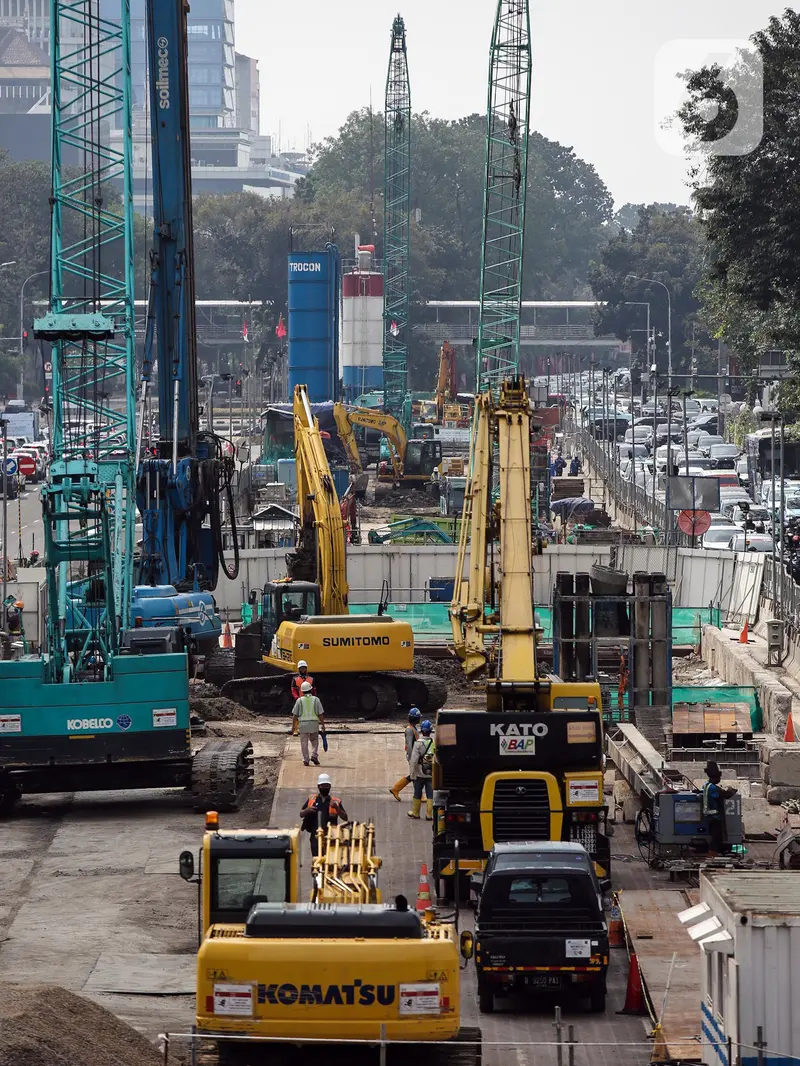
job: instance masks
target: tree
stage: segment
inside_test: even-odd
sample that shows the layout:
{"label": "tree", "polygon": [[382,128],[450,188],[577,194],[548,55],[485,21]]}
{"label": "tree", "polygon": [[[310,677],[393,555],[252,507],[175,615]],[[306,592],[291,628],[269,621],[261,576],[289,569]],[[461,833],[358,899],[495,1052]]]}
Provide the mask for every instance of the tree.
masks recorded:
{"label": "tree", "polygon": [[[626,203],[614,213],[614,222],[619,228],[631,231],[636,227],[641,213],[648,205],[640,204]],[[680,211],[684,209],[678,205],[670,203],[654,203],[649,205],[650,210],[657,210],[663,213]]]}
{"label": "tree", "polygon": [[[707,314],[716,321],[719,335],[736,347],[745,367],[752,369],[762,348],[800,349],[800,228],[797,223],[798,177],[796,161],[800,152],[800,128],[793,88],[800,78],[800,15],[788,9],[782,17],[772,17],[764,30],[752,35],[753,51],[738,57],[735,74],[738,96],[716,65],[687,75],[689,100],[679,114],[685,133],[701,151],[703,164],[694,170],[694,196],[703,232],[708,242],[706,296]],[[740,154],[716,154],[715,143],[730,133],[739,145],[757,133],[758,118],[753,108],[752,90],[758,85],[758,64],[763,68],[763,136],[753,150]],[[709,120],[709,104],[717,113]]]}
{"label": "tree", "polygon": [[663,210],[658,204],[639,209],[638,223],[630,233],[625,228],[610,239],[591,270],[590,279],[595,298],[608,304],[597,312],[595,326],[597,334],[612,333],[625,342],[634,337],[636,349],[645,350],[645,333],[633,332],[645,329],[644,308],[630,305],[649,301],[651,308],[651,325],[656,331],[656,354],[660,372],[668,366],[667,344],[668,323],[666,294],[661,286],[633,280],[630,276],[653,279],[666,285],[670,291],[672,314],[673,372],[689,373],[692,322],[697,322],[699,304],[693,293],[701,277],[703,244],[698,222],[690,210],[685,208]]}

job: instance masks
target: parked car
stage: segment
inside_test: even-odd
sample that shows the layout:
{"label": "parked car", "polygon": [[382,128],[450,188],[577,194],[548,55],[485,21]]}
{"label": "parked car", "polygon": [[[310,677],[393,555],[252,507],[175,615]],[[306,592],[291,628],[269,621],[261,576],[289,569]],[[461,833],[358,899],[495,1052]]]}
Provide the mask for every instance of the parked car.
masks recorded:
{"label": "parked car", "polygon": [[641,443],[622,442],[617,444],[618,456],[620,461],[633,458],[647,458],[648,452],[646,445]]}
{"label": "parked car", "polygon": [[772,520],[772,516],[769,509],[765,507],[753,505],[732,504],[730,508],[730,520],[744,530],[746,521],[751,520],[754,524],[763,523],[765,527],[771,526]]}
{"label": "parked car", "polygon": [[624,441],[630,443],[644,443],[649,445],[653,436],[653,430],[651,426],[636,425],[626,431],[624,437]]}

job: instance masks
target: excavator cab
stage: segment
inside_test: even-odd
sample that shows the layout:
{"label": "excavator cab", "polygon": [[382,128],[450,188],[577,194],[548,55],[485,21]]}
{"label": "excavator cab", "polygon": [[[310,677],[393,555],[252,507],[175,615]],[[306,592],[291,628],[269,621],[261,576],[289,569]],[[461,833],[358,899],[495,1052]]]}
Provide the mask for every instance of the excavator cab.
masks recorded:
{"label": "excavator cab", "polygon": [[269,654],[275,635],[284,621],[299,622],[300,618],[321,615],[320,589],[317,584],[301,581],[279,581],[266,583],[263,594],[262,625],[262,648],[265,654]]}
{"label": "excavator cab", "polygon": [[408,441],[403,468],[403,477],[416,477],[430,479],[436,469],[442,461],[442,446],[440,440],[413,439]]}

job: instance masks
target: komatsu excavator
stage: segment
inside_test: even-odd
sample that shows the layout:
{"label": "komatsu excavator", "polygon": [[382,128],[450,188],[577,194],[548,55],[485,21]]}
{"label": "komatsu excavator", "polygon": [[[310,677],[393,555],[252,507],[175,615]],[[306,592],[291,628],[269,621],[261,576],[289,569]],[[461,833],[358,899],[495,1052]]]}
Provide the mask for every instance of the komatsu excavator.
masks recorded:
{"label": "komatsu excavator", "polygon": [[[434,777],[435,803],[433,873],[443,897],[464,889],[455,885],[456,874],[480,871],[493,844],[515,841],[562,840],[580,842],[594,859],[599,875],[607,877],[610,853],[603,793],[603,726],[600,688],[598,682],[566,682],[538,671],[533,590],[534,543],[530,500],[531,408],[523,377],[504,381],[498,399],[489,391],[477,397],[451,618],[455,650],[468,677],[485,681],[486,710],[440,710],[437,719]],[[492,491],[496,472],[499,476],[499,498],[494,504]]]}
{"label": "komatsu excavator", "polygon": [[391,415],[382,411],[368,408],[349,407],[338,403],[334,405],[334,415],[339,436],[347,452],[352,472],[362,472],[361,457],[353,430],[354,424],[378,431],[385,436],[389,451],[390,463],[378,463],[378,482],[390,482],[396,485],[421,486],[429,482],[442,460],[442,441],[429,439],[409,439],[401,423]]}
{"label": "komatsu excavator", "polygon": [[[440,678],[415,672],[413,632],[409,623],[385,615],[349,615],[345,533],[341,510],[316,419],[312,414],[305,385],[295,387],[294,410],[300,528],[298,546],[287,558],[288,577],[264,585],[261,618],[242,629],[235,640],[234,679],[224,683],[223,693],[256,711],[274,712],[291,709],[290,679],[301,659],[306,661],[326,711],[378,716],[415,705],[424,713],[433,713],[446,702],[447,688]],[[207,678],[219,685],[218,674]]]}

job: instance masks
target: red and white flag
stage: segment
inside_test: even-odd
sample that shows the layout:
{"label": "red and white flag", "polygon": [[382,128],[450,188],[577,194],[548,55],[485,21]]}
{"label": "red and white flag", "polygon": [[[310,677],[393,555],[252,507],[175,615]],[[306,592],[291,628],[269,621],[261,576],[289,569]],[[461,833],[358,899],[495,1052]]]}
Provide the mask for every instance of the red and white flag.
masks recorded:
{"label": "red and white flag", "polygon": [[279,317],[279,322],[275,329],[276,335],[279,339],[283,339],[286,335],[287,331],[284,322],[282,314]]}
{"label": "red and white flag", "polygon": [[390,327],[390,331],[394,337],[399,336],[400,328],[397,322],[393,320]]}
{"label": "red and white flag", "polygon": [[248,337],[248,327],[247,320],[245,319],[242,326],[242,337],[245,342],[248,342],[249,338]]}

